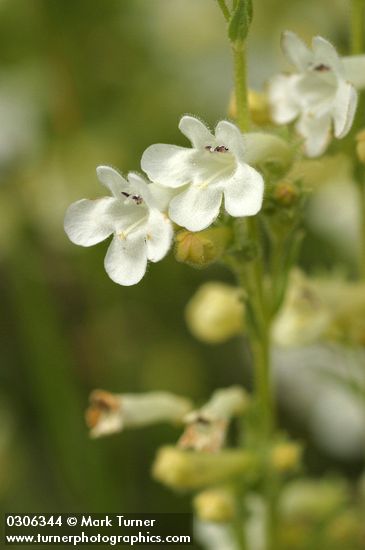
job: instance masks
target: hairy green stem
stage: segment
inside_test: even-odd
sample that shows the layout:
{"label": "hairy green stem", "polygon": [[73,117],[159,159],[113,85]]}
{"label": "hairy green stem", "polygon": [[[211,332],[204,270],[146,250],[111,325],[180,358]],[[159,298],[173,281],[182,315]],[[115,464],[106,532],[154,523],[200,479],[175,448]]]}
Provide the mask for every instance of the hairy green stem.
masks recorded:
{"label": "hairy green stem", "polygon": [[[271,438],[275,424],[275,410],[271,384],[270,361],[270,316],[265,295],[264,280],[264,270],[262,252],[261,238],[256,217],[248,217],[246,221],[247,233],[249,239],[257,249],[256,257],[246,263],[243,267],[243,277],[240,278],[248,296],[248,307],[250,311],[251,321],[249,325],[249,332],[255,379],[255,391],[260,412],[260,445],[264,449]],[[237,114],[237,124],[243,132],[249,130],[250,122],[247,93],[246,61],[244,44],[232,43],[233,52],[235,91],[235,95]],[[266,532],[267,550],[273,550],[277,548],[276,540],[277,512],[276,499],[272,492],[271,481],[268,476],[264,483],[264,489],[267,505]]]}
{"label": "hairy green stem", "polygon": [[363,279],[365,279],[365,178],[364,175],[359,183],[360,203],[361,215],[360,219],[361,227],[360,250],[360,272]]}
{"label": "hairy green stem", "polygon": [[[249,297],[254,318],[254,325],[251,331],[252,347],[251,345],[256,379],[256,390],[262,413],[262,429],[264,437],[268,437],[273,427],[274,410],[270,385],[270,361],[269,322],[266,307],[264,291],[264,273],[260,248],[260,235],[256,217],[248,217],[247,222],[248,237],[257,247],[259,251],[256,258],[249,262],[246,269],[245,283],[249,285]],[[247,131],[249,127],[249,117],[247,96],[246,64],[244,47],[233,44],[233,51],[235,82],[235,90],[237,110],[237,121],[241,131]]]}
{"label": "hairy green stem", "polygon": [[[365,49],[365,35],[364,31],[365,23],[365,0],[352,0],[351,19],[351,55],[358,55],[363,53]],[[363,167],[358,166],[357,172],[361,174],[358,184],[359,186],[359,194],[360,198],[359,202],[360,214],[360,247],[359,268],[361,276],[365,279],[365,178],[363,174]],[[363,91],[360,96],[360,107],[365,102]]]}
{"label": "hairy green stem", "polygon": [[236,498],[236,516],[232,524],[233,530],[239,550],[248,550],[248,546],[247,535],[245,530],[246,516],[247,515],[245,503],[245,495],[244,491],[238,491]]}
{"label": "hairy green stem", "polygon": [[248,131],[250,123],[247,92],[246,59],[244,46],[232,44],[233,53],[234,69],[235,94],[236,112],[237,123],[242,131]]}
{"label": "hairy green stem", "polygon": [[365,44],[364,43],[364,37],[365,15],[365,0],[352,0],[351,19],[351,51],[352,55],[357,55],[363,53]]}
{"label": "hairy green stem", "polygon": [[[269,319],[264,289],[264,273],[260,249],[257,256],[248,267],[250,283],[250,291],[253,303],[253,311],[255,319],[255,323],[251,331],[251,348],[254,362],[256,381],[256,388],[257,394],[260,404],[262,419],[261,418],[262,434],[265,439],[270,436],[273,428],[274,420],[274,408],[271,389],[270,372],[270,332]],[[259,230],[256,217],[249,217],[247,220],[248,236],[259,248],[260,240]]]}
{"label": "hairy green stem", "polygon": [[230,17],[230,13],[228,8],[225,2],[225,0],[217,0],[219,6],[227,22],[229,21]]}

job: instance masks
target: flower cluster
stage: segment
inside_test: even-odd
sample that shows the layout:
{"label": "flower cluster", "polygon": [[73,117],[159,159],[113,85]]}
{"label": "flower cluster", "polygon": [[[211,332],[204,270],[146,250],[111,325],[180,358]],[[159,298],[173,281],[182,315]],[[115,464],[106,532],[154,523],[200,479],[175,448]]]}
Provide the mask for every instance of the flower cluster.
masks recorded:
{"label": "flower cluster", "polygon": [[[91,246],[113,235],[105,260],[105,269],[112,280],[122,285],[137,284],[145,274],[148,261],[157,262],[167,254],[173,240],[173,223],[191,232],[199,232],[213,225],[222,211],[235,218],[256,215],[262,207],[264,192],[263,164],[278,160],[284,164],[291,152],[288,143],[273,133],[251,132],[243,134],[236,125],[226,120],[219,121],[213,134],[197,117],[183,115],[178,128],[191,143],[191,147],[162,144],[151,145],[142,155],[141,166],[148,178],[135,173],[129,173],[126,179],[111,167],[101,166],[97,169],[98,178],[109,190],[112,196],[92,201],[84,199],[70,205],[65,218],[65,230],[71,241],[82,246]],[[296,129],[304,141],[304,151],[309,156],[317,156],[325,150],[330,140],[332,126],[335,137],[340,138],[348,133],[352,125],[357,103],[357,88],[365,87],[365,56],[339,57],[333,46],[322,37],[314,37],[311,51],[293,32],[284,32],[282,42],[283,51],[297,72],[278,75],[271,79],[268,93],[274,122],[284,124],[297,120]],[[206,257],[204,249],[200,255]]]}
{"label": "flower cluster", "polygon": [[105,260],[105,269],[112,280],[122,285],[132,285],[138,283],[145,274],[148,260],[156,262],[162,259],[170,248],[173,236],[173,222],[191,231],[200,231],[212,225],[220,213],[223,199],[226,212],[235,218],[255,215],[262,208],[264,185],[263,177],[254,166],[264,161],[279,150],[281,154],[287,154],[287,145],[279,138],[271,134],[249,133],[243,135],[235,125],[225,120],[218,123],[214,135],[209,130],[197,117],[183,116],[179,125],[180,130],[191,142],[192,148],[187,148],[164,144],[151,145],[143,154],[141,165],[149,180],[135,173],[128,173],[127,180],[111,167],[101,166],[97,168],[98,179],[110,190],[112,196],[93,200],[83,199],[72,204],[65,215],[65,231],[72,242],[82,246],[92,246],[113,235]]}

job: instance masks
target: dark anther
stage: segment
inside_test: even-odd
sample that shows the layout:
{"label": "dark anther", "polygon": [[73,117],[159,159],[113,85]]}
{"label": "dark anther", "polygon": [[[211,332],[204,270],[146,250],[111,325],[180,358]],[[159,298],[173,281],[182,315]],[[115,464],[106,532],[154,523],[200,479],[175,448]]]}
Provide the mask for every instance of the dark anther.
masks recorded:
{"label": "dark anther", "polygon": [[126,192],[121,192],[121,194],[128,198],[130,198],[138,205],[142,204],[143,203],[143,199],[141,196],[137,195],[132,195]]}
{"label": "dark anther", "polygon": [[205,146],[205,150],[209,151],[210,152],[216,152],[223,153],[228,151],[229,149],[223,145],[217,146],[213,149],[214,148],[210,145],[206,145],[208,146]]}
{"label": "dark anther", "polygon": [[207,426],[211,424],[210,420],[203,416],[198,416],[195,421],[197,423],[202,425],[206,425]]}
{"label": "dark anther", "polygon": [[316,66],[315,65],[314,70],[315,70],[319,72],[325,72],[330,71],[330,67],[327,67],[329,66],[322,64],[320,64]]}

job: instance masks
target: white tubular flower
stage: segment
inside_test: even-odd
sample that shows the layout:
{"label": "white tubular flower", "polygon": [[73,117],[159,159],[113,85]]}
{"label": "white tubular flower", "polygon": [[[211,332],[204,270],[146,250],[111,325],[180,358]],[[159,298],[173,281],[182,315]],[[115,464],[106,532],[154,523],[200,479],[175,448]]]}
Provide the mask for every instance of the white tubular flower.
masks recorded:
{"label": "white tubular flower", "polygon": [[365,87],[365,56],[355,56],[341,59],[332,44],[320,36],[313,37],[311,50],[293,32],[287,31],[282,34],[282,49],[288,60],[295,68],[295,73],[289,75],[281,74],[272,79],[269,88],[270,101],[274,121],[280,124],[285,124],[297,119],[296,127],[298,132],[304,139],[304,146],[307,155],[313,157],[322,154],[326,148],[330,139],[332,126],[335,137],[342,138],[350,131],[357,105],[357,93],[354,86],[360,88]]}
{"label": "white tubular flower", "polygon": [[72,242],[82,246],[91,246],[100,242],[113,234],[113,238],[105,258],[105,268],[110,278],[117,283],[126,286],[134,285],[140,281],[146,272],[147,260],[154,262],[161,260],[169,250],[173,234],[172,225],[165,215],[157,208],[157,204],[147,182],[140,176],[134,173],[128,173],[128,180],[124,179],[116,170],[107,166],[98,166],[97,171],[98,178],[112,193],[112,197],[105,197],[95,200],[82,199],[72,204],[67,210],[64,223],[65,231]]}
{"label": "white tubular flower", "polygon": [[[191,142],[193,148],[186,148],[173,145],[159,144],[150,146],[143,154],[141,164],[142,168],[152,181],[166,187],[174,188],[180,191],[171,201],[169,207],[169,216],[175,222],[191,231],[200,231],[211,225],[219,213],[223,196],[226,210],[230,215],[237,217],[256,215],[261,208],[263,198],[264,184],[262,176],[249,163],[254,163],[256,153],[250,145],[250,134],[243,135],[235,125],[225,120],[218,123],[214,136],[200,120],[191,116],[183,116],[178,127]],[[268,140],[262,135],[265,145]]]}
{"label": "white tubular flower", "polygon": [[245,391],[237,385],[232,387],[217,390],[206,404],[198,410],[189,412],[184,419],[187,425],[185,430],[178,443],[178,446],[185,449],[193,449],[197,451],[212,452],[216,452],[221,449],[224,443],[229,422],[233,417],[241,415],[247,410],[249,398]]}
{"label": "white tubular flower", "polygon": [[102,390],[94,390],[90,396],[90,405],[86,413],[86,421],[90,429],[90,435],[93,437],[99,437],[121,431],[125,428],[136,428],[157,423],[164,422],[175,423],[182,422],[183,418],[192,407],[190,401],[186,399],[168,392],[155,392],[136,394],[115,394]]}

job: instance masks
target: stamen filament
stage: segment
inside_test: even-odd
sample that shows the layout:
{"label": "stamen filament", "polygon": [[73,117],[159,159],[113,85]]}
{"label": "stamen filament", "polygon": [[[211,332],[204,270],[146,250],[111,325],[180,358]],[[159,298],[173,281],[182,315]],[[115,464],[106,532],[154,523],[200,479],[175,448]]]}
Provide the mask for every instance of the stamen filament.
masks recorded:
{"label": "stamen filament", "polygon": [[147,221],[148,217],[149,216],[144,216],[121,232],[117,233],[117,235],[121,240],[125,240],[130,233],[137,227],[139,226],[146,221]]}

